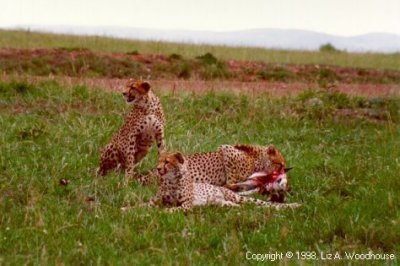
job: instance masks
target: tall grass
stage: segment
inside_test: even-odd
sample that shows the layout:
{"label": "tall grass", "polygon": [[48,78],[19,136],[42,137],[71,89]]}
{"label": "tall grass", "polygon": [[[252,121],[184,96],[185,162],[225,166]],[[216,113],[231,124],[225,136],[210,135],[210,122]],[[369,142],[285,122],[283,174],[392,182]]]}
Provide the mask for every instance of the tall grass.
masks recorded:
{"label": "tall grass", "polygon": [[[248,264],[245,252],[259,253],[295,251],[339,252],[343,255],[344,251],[398,253],[400,240],[400,203],[399,199],[400,181],[398,175],[400,168],[399,110],[400,98],[378,99],[352,98],[337,93],[308,91],[295,98],[272,99],[265,95],[254,97],[225,93],[187,94],[162,94],[161,100],[167,115],[167,149],[189,153],[214,150],[221,144],[234,143],[274,144],[281,149],[290,166],[296,167],[290,173],[291,192],[288,198],[289,202],[301,202],[304,206],[296,210],[272,211],[249,205],[232,209],[211,207],[199,208],[188,214],[168,214],[159,209],[147,209],[140,206],[156,192],[156,185],[144,187],[134,182],[126,186],[122,183],[123,174],[115,172],[103,179],[94,177],[94,169],[98,166],[99,150],[122,123],[123,116],[129,108],[117,94],[81,87],[65,88],[54,82],[44,82],[34,85],[22,82],[4,83],[0,84],[0,150],[0,264],[9,265],[34,264],[189,264]],[[366,109],[387,114],[379,118],[354,116],[343,118],[336,113],[341,108],[353,110]],[[136,171],[143,172],[153,168],[156,162],[156,150],[154,149]],[[60,179],[67,179],[71,182],[66,186],[60,185]],[[120,211],[121,206],[131,206],[128,212]],[[316,97],[322,102],[312,104]]]}
{"label": "tall grass", "polygon": [[252,60],[261,61],[269,63],[294,64],[319,64],[366,68],[387,69],[400,70],[400,54],[358,53],[348,53],[344,52],[334,53],[314,51],[295,51],[240,47],[233,47],[209,45],[198,45],[173,43],[150,41],[142,41],[112,38],[96,36],[81,36],[61,35],[23,31],[0,30],[0,47],[29,48],[73,48],[82,47],[91,49],[96,51],[129,53],[130,52],[170,54],[179,54],[189,58],[193,58],[209,52],[222,59]]}

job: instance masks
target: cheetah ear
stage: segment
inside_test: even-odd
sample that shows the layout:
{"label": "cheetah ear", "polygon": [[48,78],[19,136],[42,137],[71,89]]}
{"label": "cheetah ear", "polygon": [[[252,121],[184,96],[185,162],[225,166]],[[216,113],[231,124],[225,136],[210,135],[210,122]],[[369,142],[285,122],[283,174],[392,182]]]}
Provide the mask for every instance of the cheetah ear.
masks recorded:
{"label": "cheetah ear", "polygon": [[179,163],[183,164],[184,163],[184,159],[181,153],[178,152],[174,154],[175,158],[177,159]]}
{"label": "cheetah ear", "polygon": [[149,91],[151,87],[149,83],[145,81],[143,82],[142,82],[140,86],[141,86],[141,89],[142,87],[144,91],[147,92]]}
{"label": "cheetah ear", "polygon": [[267,154],[270,155],[276,155],[276,150],[275,146],[271,144],[271,146],[270,144],[267,148]]}

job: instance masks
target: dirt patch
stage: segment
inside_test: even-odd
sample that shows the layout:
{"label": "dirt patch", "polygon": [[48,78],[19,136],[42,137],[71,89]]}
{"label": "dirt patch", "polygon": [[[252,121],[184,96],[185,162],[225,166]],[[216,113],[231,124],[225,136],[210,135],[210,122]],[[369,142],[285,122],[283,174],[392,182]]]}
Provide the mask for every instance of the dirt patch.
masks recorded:
{"label": "dirt patch", "polygon": [[400,71],[354,68],[325,65],[268,64],[263,62],[255,61],[221,60],[209,53],[193,58],[184,58],[178,54],[166,55],[159,54],[117,53],[94,52],[87,49],[68,49],[64,48],[54,49],[25,49],[3,48],[0,51],[0,72],[7,74],[42,76],[56,75],[60,76],[101,78],[99,77],[116,78],[141,77],[146,79],[161,80],[216,80],[246,82],[259,82],[263,81],[285,83],[316,83],[322,86],[332,83],[359,84],[400,84]]}
{"label": "dirt patch", "polygon": [[[320,88],[318,83],[309,83],[291,82],[293,83],[281,82],[253,81],[254,82],[232,81],[216,81],[194,80],[183,80],[178,79],[174,80],[148,80],[156,90],[171,92],[189,92],[200,93],[210,91],[229,91],[237,93],[253,94],[266,93],[273,97],[294,96],[307,89],[315,89]],[[97,88],[121,92],[128,79],[108,78],[84,78],[52,76],[53,77],[28,76],[0,75],[0,80],[6,81],[17,80],[25,80],[31,83],[37,83],[41,81],[54,81],[59,82],[65,86],[71,87],[78,85],[84,85],[93,88]],[[335,84],[334,88],[339,91],[351,95],[356,95],[369,97],[386,96],[396,96],[400,95],[400,84]]]}

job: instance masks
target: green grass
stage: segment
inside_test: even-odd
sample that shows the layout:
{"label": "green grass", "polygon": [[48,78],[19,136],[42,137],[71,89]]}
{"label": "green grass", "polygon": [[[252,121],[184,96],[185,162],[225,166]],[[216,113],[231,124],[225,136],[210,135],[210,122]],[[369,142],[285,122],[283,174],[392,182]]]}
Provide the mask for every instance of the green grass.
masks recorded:
{"label": "green grass", "polygon": [[385,69],[400,70],[400,53],[389,54],[369,53],[352,53],[340,52],[336,53],[324,52],[275,50],[271,49],[201,45],[196,45],[172,43],[128,40],[94,36],[80,36],[60,35],[22,31],[0,30],[0,47],[27,48],[60,48],[60,47],[72,49],[79,47],[83,47],[96,51],[130,53],[158,53],[167,55],[176,54],[181,55],[187,58],[192,58],[203,55],[209,52],[218,58],[226,60],[231,59],[261,61],[268,63],[297,64],[315,64],[334,65],[350,67]]}
{"label": "green grass", "polygon": [[[283,152],[290,166],[296,167],[289,173],[292,190],[288,202],[300,202],[304,205],[296,210],[272,211],[248,205],[235,209],[209,207],[196,209],[190,214],[168,214],[159,209],[146,209],[139,206],[155,194],[156,185],[144,187],[134,182],[125,186],[122,173],[113,173],[100,180],[93,175],[99,162],[99,150],[121,124],[128,107],[119,94],[81,87],[65,88],[54,82],[44,82],[33,85],[22,82],[2,83],[0,87],[0,203],[0,265],[40,264],[110,264],[114,265],[177,264],[189,265],[250,264],[245,257],[246,251],[257,253],[296,251],[335,252],[356,251],[365,253],[369,251],[399,254],[400,232],[399,174],[400,166],[400,127],[399,98],[381,98],[377,99],[351,98],[343,94],[321,91],[307,91],[295,98],[274,99],[265,94],[254,97],[226,93],[184,94],[161,94],[161,100],[167,115],[166,138],[168,149],[189,153],[214,150],[221,144],[234,143],[275,144]],[[373,116],[343,118],[337,115],[337,109],[357,110],[361,108],[384,114],[377,118]],[[156,162],[155,148],[136,171],[143,172],[153,168]],[[61,186],[58,181],[63,178],[71,180],[69,186]],[[132,206],[131,211],[124,213],[119,209],[123,206]],[[316,98],[320,99],[319,104],[310,104]]]}

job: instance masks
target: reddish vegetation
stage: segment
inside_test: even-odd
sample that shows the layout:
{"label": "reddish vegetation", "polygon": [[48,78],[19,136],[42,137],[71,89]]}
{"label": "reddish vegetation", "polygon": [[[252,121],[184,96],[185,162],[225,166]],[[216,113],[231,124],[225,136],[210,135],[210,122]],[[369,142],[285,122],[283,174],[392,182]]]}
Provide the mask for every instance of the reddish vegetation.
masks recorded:
{"label": "reddish vegetation", "polygon": [[[164,90],[162,91],[177,92],[188,91],[196,93],[201,93],[207,91],[232,91],[236,93],[256,94],[261,93],[267,93],[273,97],[292,96],[297,94],[307,89],[313,89],[318,88],[318,84],[296,83],[272,82],[251,82],[229,81],[213,81],[191,80],[149,80],[154,88]],[[67,86],[84,85],[91,87],[106,89],[121,92],[128,79],[106,78],[86,78],[64,77],[36,77],[20,77],[30,82],[35,83],[44,80],[55,80]],[[388,96],[400,94],[400,84],[337,84],[336,90],[350,95],[371,96]],[[0,80],[14,80],[15,76],[2,75]]]}
{"label": "reddish vegetation", "polygon": [[315,65],[286,65],[268,64],[261,62],[240,61],[234,60],[225,61],[219,60],[209,53],[194,59],[183,59],[180,55],[140,54],[106,53],[94,52],[84,49],[9,49],[0,49],[0,72],[4,74],[0,79],[10,79],[10,75],[24,76],[28,75],[30,80],[37,80],[55,78],[66,84],[84,84],[92,86],[119,90],[129,77],[140,77],[151,80],[154,87],[172,91],[188,91],[200,92],[206,90],[226,90],[251,93],[267,92],[274,96],[281,96],[292,95],[309,88],[334,87],[338,90],[345,93],[370,96],[398,94],[400,90],[400,71],[351,68]]}

